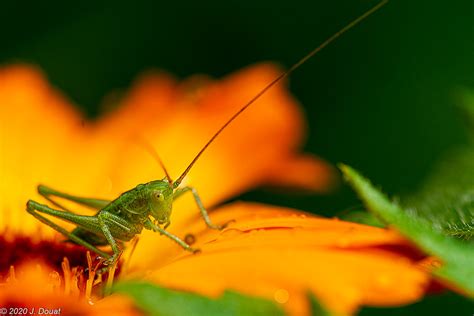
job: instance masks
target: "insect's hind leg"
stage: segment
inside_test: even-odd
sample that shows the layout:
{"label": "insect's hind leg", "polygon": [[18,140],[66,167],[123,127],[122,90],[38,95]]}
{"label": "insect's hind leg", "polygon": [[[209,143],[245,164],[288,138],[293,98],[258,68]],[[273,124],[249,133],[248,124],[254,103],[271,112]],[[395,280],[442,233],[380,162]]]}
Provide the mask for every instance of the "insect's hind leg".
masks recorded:
{"label": "insect's hind leg", "polygon": [[[111,256],[105,252],[100,250],[96,247],[58,225],[42,215],[39,212],[54,216],[65,220],[65,213],[68,217],[74,216],[74,214],[66,213],[62,211],[55,210],[45,205],[43,205],[31,200],[27,201],[27,212],[32,215],[40,221],[54,229],[76,243],[83,246],[105,258],[109,258]],[[67,220],[74,221],[69,218]]]}
{"label": "insect's hind leg", "polygon": [[121,255],[122,251],[117,242],[114,238],[109,228],[106,223],[106,219],[107,215],[105,214],[100,214],[97,216],[99,225],[104,235],[111,247],[113,251],[113,255],[104,262],[105,265],[115,264],[115,263]]}
{"label": "insect's hind leg", "polygon": [[222,225],[219,225],[213,224],[206,209],[205,208],[198,194],[196,189],[193,187],[187,186],[176,190],[173,196],[173,199],[175,199],[187,192],[191,192],[192,193],[196,203],[206,224],[209,228],[213,229],[220,230],[224,229],[229,224],[235,220],[232,220]]}
{"label": "insect's hind leg", "polygon": [[111,201],[101,199],[91,198],[86,198],[72,195],[62,192],[56,190],[44,185],[38,185],[37,190],[39,194],[54,205],[66,211],[72,212],[54,200],[50,197],[57,197],[72,201],[78,204],[87,206],[96,210],[99,210],[106,206]]}

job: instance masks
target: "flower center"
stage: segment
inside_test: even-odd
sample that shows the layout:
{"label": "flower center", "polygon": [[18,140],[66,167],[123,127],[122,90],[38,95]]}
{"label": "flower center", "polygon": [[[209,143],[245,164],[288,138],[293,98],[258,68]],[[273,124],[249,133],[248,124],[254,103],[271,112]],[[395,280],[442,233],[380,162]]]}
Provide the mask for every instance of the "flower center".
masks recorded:
{"label": "flower center", "polygon": [[[66,257],[71,267],[77,267],[85,270],[88,266],[86,252],[86,248],[67,242],[60,242],[52,240],[46,240],[36,241],[27,236],[10,236],[0,235],[0,247],[1,251],[0,262],[0,275],[5,275],[9,270],[11,266],[18,266],[24,263],[34,261],[39,261],[44,263],[56,271],[62,271],[62,263]],[[92,255],[93,260],[96,256]]]}
{"label": "flower center", "polygon": [[[0,283],[15,277],[15,269],[21,265],[33,262],[39,262],[47,269],[52,269],[52,285],[56,285],[67,293],[80,293],[89,299],[94,289],[104,285],[106,281],[110,286],[113,279],[112,274],[115,276],[120,272],[120,264],[110,270],[106,269],[101,263],[100,257],[94,253],[90,253],[86,248],[69,242],[50,240],[44,240],[38,241],[34,238],[19,235],[13,236],[9,234],[0,234],[0,247],[1,251],[0,260]],[[113,272],[109,277],[109,271]]]}

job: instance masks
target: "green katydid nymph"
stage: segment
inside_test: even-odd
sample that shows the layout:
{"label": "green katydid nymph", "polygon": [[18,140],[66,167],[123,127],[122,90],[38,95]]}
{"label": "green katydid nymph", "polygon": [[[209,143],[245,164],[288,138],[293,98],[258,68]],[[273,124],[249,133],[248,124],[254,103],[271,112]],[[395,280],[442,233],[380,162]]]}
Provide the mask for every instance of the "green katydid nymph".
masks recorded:
{"label": "green katydid nymph", "polygon": [[[134,188],[122,194],[113,201],[91,198],[85,198],[63,193],[42,185],[38,185],[38,193],[59,209],[57,209],[31,200],[27,201],[27,211],[39,220],[62,234],[70,241],[87,248],[105,259],[104,264],[109,265],[116,263],[123,249],[123,244],[142,232],[143,228],[157,232],[173,240],[186,250],[193,252],[197,251],[180,238],[170,233],[166,229],[169,224],[174,200],[188,192],[192,194],[204,220],[209,228],[219,230],[225,228],[227,224],[217,225],[212,222],[195,188],[189,186],[179,187],[183,180],[200,157],[219,135],[244,111],[272,87],[286,77],[330,43],[383,6],[389,0],[384,0],[351,22],[329,38],[268,84],[233,115],[222,126],[201,149],[179,177],[173,181],[157,154],[152,152],[166,174],[166,178],[138,185]],[[74,213],[63,207],[53,199],[54,197],[65,199],[96,209],[97,213],[93,216],[79,215]],[[43,215],[47,215],[67,221],[78,226],[70,232]],[[110,254],[97,248],[109,245],[114,253]]]}

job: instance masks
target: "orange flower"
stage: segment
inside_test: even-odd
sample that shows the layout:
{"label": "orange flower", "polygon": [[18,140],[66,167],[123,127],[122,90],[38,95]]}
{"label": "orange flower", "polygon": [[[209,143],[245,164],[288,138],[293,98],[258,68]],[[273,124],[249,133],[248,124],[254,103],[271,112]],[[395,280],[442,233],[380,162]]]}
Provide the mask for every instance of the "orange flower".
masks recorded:
{"label": "orange flower", "polygon": [[[4,276],[12,263],[16,266],[25,261],[41,260],[43,269],[59,269],[65,255],[72,266],[88,267],[82,247],[55,242],[64,238],[23,211],[25,203],[30,198],[39,199],[35,191],[39,182],[72,194],[112,199],[140,183],[163,177],[155,161],[137,144],[137,136],[146,138],[160,154],[172,177],[179,175],[202,146],[224,121],[278,73],[273,66],[265,64],[249,68],[220,81],[198,76],[180,84],[166,74],[150,74],[143,77],[111,112],[95,122],[85,122],[60,94],[49,86],[38,71],[24,66],[7,67],[0,72],[0,224],[4,231],[2,245],[11,252],[1,260],[0,271]],[[187,196],[176,201],[169,230],[182,237],[188,233],[194,234],[203,253],[191,256],[169,240],[149,231],[143,232],[134,253],[121,268],[120,276],[146,278],[164,285],[215,296],[227,288],[272,299],[283,305],[287,311],[297,314],[308,312],[306,293],[311,290],[321,302],[336,312],[352,313],[361,305],[396,305],[417,301],[428,284],[428,276],[416,266],[419,258],[406,254],[407,243],[392,231],[304,215],[298,211],[248,204],[234,204],[211,214],[214,223],[223,223],[233,218],[237,221],[221,233],[204,228],[192,197]],[[303,119],[298,107],[282,84],[271,90],[217,139],[186,178],[186,182],[196,187],[207,207],[216,205],[239,193],[262,184],[293,185],[316,191],[325,191],[334,183],[332,169],[314,157],[297,153],[303,137]],[[12,294],[8,286],[0,288],[0,297],[8,297]],[[24,256],[16,256],[20,239],[26,251]],[[26,274],[29,282],[38,283],[31,274]],[[88,212],[72,204],[71,209]],[[79,293],[91,294],[87,290],[79,289]],[[74,279],[75,286],[85,283]],[[71,224],[61,223],[64,227],[73,228]]]}

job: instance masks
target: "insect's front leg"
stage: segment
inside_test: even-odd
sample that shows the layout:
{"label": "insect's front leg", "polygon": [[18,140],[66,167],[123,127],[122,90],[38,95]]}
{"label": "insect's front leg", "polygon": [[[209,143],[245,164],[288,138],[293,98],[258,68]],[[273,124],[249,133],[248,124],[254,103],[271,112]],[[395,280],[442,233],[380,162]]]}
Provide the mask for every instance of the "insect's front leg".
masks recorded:
{"label": "insect's front leg", "polygon": [[175,199],[187,192],[191,192],[192,193],[198,207],[205,222],[208,227],[212,229],[221,230],[225,228],[230,223],[235,221],[231,220],[226,223],[222,225],[217,225],[213,224],[206,209],[205,208],[195,188],[190,186],[187,186],[176,190],[173,195],[173,199]]}
{"label": "insect's front leg", "polygon": [[152,230],[156,232],[158,232],[162,235],[164,235],[177,243],[186,250],[194,253],[199,252],[199,249],[197,249],[193,248],[184,241],[177,236],[176,236],[165,230],[165,229],[158,226],[153,223],[148,219],[143,226],[147,229]]}

